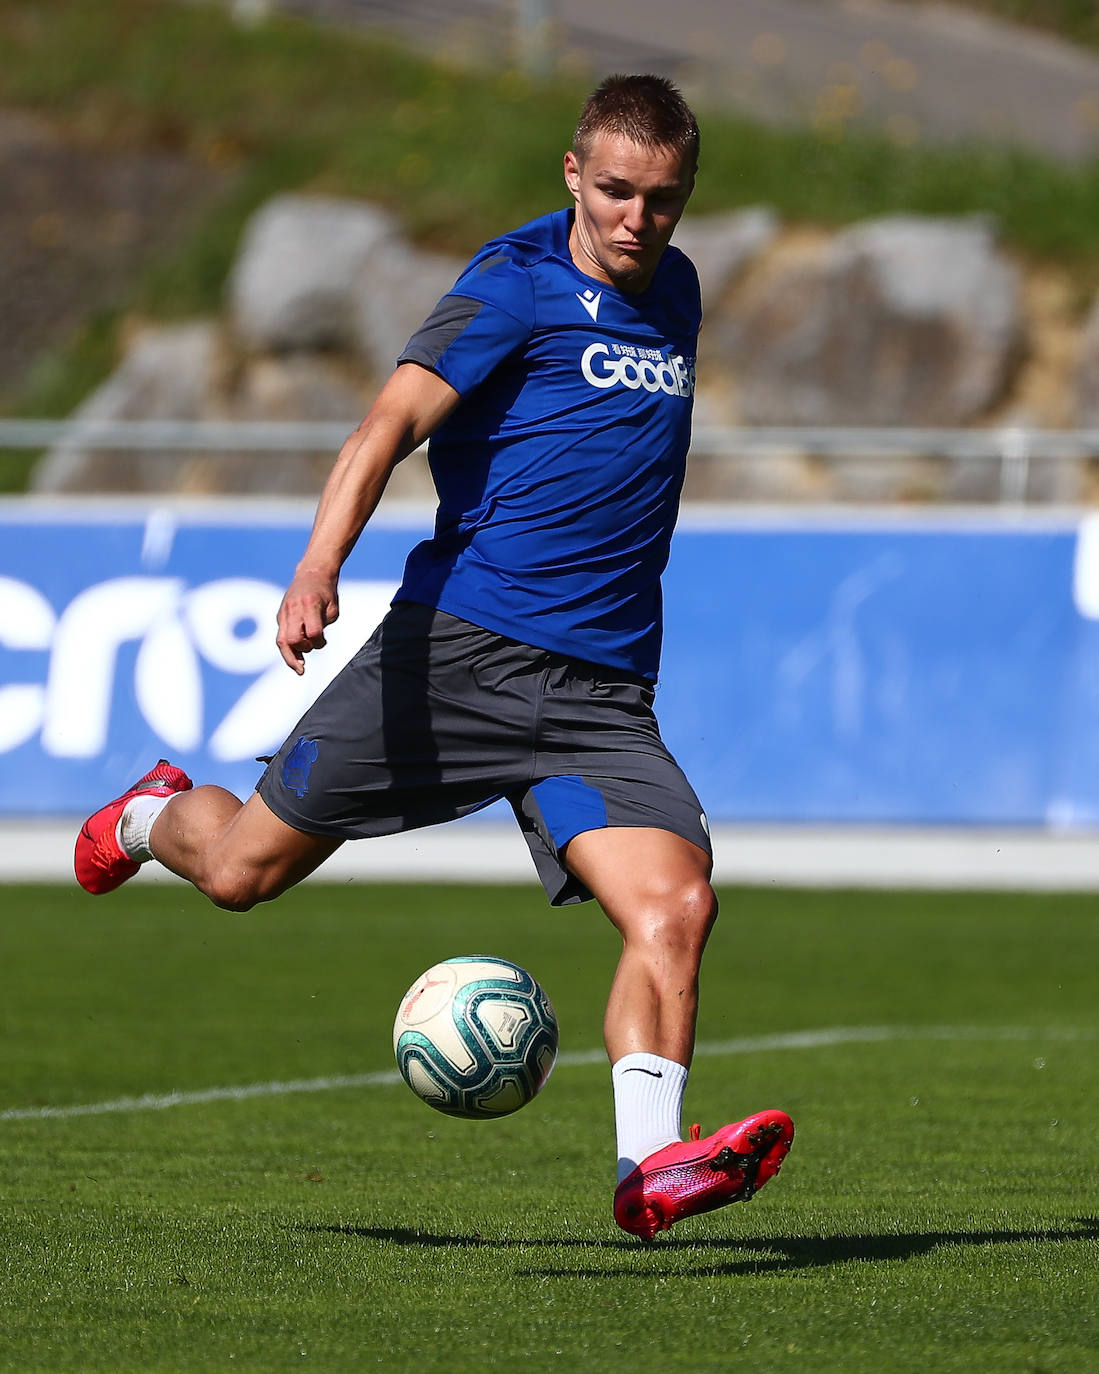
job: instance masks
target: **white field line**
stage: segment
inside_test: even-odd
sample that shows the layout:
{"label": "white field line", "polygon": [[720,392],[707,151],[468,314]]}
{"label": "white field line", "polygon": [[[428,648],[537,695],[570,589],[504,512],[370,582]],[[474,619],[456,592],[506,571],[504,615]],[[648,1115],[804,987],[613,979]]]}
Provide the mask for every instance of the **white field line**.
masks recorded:
{"label": "white field line", "polygon": [[[1059,1028],[932,1026],[923,1027],[874,1026],[825,1028],[697,1044],[695,1057],[716,1057],[782,1050],[814,1049],[849,1044],[906,1041],[1047,1041],[1078,1042],[1099,1040],[1099,1028]],[[55,1119],[164,1110],[172,1107],[337,1090],[394,1086],[402,1081],[397,1069],[353,1075],[343,1075],[232,1086],[121,1098],[93,1103],[8,1109],[0,1111],[0,1122]],[[607,1062],[603,1049],[561,1053],[557,1066],[573,1067]]]}

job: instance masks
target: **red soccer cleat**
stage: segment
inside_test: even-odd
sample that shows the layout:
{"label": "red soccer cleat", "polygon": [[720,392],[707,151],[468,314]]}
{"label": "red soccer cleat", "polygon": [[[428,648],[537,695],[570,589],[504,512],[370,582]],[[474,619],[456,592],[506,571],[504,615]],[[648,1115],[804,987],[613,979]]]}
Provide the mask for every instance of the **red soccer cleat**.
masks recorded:
{"label": "red soccer cleat", "polygon": [[158,764],[122,795],[93,814],[82,826],[75,845],[74,867],[77,880],[88,892],[99,895],[114,890],[137,872],[141,864],[130,858],[119,845],[116,834],[118,822],[127,803],[137,795],[150,793],[156,796],[168,796],[192,789],[192,781],[182,770],[162,759]]}
{"label": "red soccer cleat", "polygon": [[703,1213],[730,1203],[749,1200],[761,1186],[777,1174],[793,1140],[794,1126],[788,1114],[778,1110],[767,1110],[725,1127],[700,1141],[700,1126],[692,1125],[689,1141],[673,1143],[649,1156],[617,1188],[614,1201],[614,1218],[621,1228],[647,1241],[685,1217]]}

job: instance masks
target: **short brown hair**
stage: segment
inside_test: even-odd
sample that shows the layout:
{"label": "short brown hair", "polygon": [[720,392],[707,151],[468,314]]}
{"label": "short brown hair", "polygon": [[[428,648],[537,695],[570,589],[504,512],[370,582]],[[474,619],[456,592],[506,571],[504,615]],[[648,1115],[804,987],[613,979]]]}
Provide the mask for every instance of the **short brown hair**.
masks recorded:
{"label": "short brown hair", "polygon": [[649,75],[613,75],[602,81],[585,102],[574,136],[572,150],[581,163],[590,152],[595,136],[608,133],[626,137],[646,148],[671,148],[689,160],[692,171],[697,169],[700,141],[699,129],[694,115],[676,86],[664,77]]}

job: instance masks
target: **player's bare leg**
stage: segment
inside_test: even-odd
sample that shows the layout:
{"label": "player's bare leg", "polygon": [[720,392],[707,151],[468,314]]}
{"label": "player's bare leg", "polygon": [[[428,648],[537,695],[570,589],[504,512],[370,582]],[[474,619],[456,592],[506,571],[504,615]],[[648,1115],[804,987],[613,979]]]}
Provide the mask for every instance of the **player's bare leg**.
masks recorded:
{"label": "player's bare leg", "polygon": [[340,839],[302,833],[276,817],[256,793],[242,804],[233,794],[217,786],[205,785],[171,798],[155,821],[148,840],[152,856],[173,872],[193,883],[219,907],[240,911],[276,897],[312,872],[342,844]]}
{"label": "player's bare leg", "polygon": [[623,937],[623,950],[610,993],[605,1020],[605,1039],[612,1064],[619,1160],[619,1180],[613,1211],[620,1227],[647,1240],[680,1219],[749,1198],[778,1171],[793,1139],[793,1125],[786,1113],[772,1109],[724,1127],[703,1140],[696,1124],[687,1142],[680,1139],[682,1099],[694,1046],[700,961],[717,912],[708,856],[689,841],[660,830],[611,828],[585,832],[569,842],[567,865],[590,889]]}
{"label": "player's bare leg", "polygon": [[693,1052],[698,996],[698,975],[702,954],[717,913],[717,900],[710,883],[710,857],[691,842],[660,829],[612,827],[584,832],[570,841],[565,855],[568,868],[588,887],[623,938],[622,953],[609,996],[604,1025],[605,1040],[612,1063],[630,1053],[649,1052],[688,1066]]}
{"label": "player's bare leg", "polygon": [[193,788],[190,778],[179,768],[163,759],[128,790],[92,814],[82,826],[75,844],[74,867],[79,884],[94,895],[110,892],[137,874],[140,864],[154,858],[195,885],[218,906],[244,911],[256,903],[272,899],[310,873],[339,847],[341,840],[302,833],[279,820],[255,793],[243,804],[226,789],[209,785]]}

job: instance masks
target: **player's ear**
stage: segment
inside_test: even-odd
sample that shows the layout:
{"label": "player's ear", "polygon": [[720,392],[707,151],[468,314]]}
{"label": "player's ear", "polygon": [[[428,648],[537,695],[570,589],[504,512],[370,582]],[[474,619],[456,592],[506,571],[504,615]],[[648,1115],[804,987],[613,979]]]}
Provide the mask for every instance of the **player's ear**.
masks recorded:
{"label": "player's ear", "polygon": [[567,186],[574,197],[579,197],[581,170],[579,161],[574,151],[570,149],[564,155],[563,163],[564,179]]}

